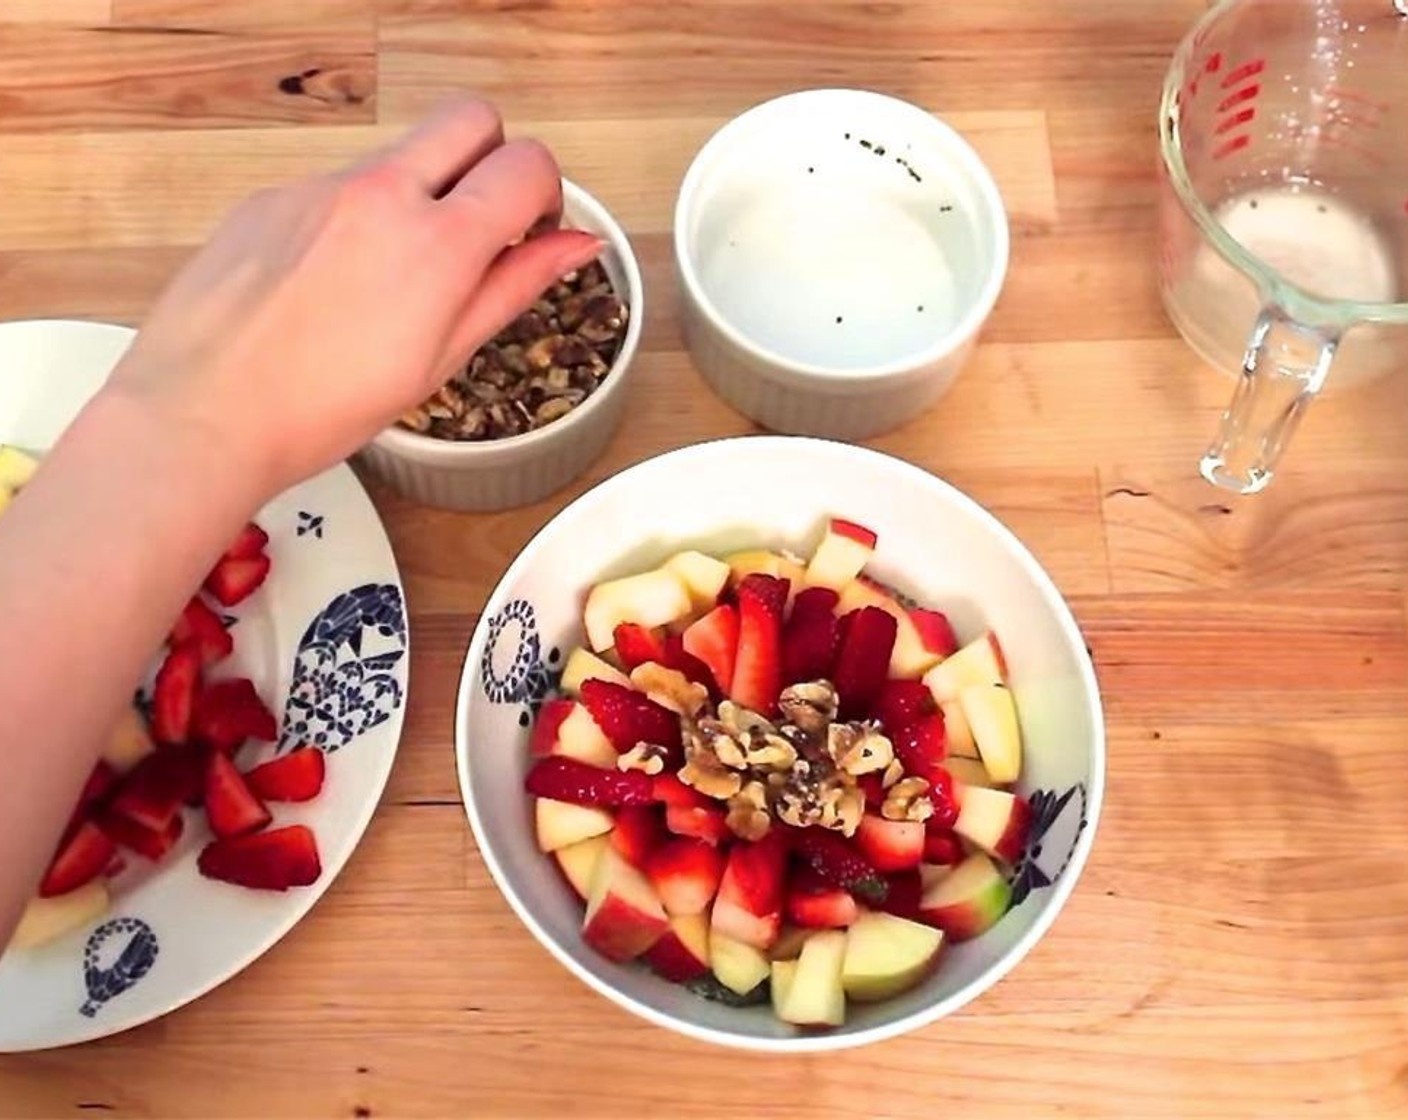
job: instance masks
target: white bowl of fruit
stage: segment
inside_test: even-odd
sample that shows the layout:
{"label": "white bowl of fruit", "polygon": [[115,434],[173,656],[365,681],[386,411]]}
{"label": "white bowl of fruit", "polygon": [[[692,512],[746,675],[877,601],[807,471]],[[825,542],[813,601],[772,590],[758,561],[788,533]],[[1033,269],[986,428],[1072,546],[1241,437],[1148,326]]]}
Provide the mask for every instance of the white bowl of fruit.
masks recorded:
{"label": "white bowl of fruit", "polygon": [[457,706],[456,745],[462,793],[482,854],[506,898],[537,938],[587,985],[648,1020],[704,1040],[761,1050],[816,1050],[858,1045],[909,1031],[959,1008],[1009,971],[1053,923],[1087,859],[1104,785],[1104,734],[1097,684],[1080,632],[1052,582],[1014,536],[972,500],[922,470],[872,451],[808,439],[756,437],[693,446],[638,465],[582,496],[550,522],[514,561],[489,600],[467,655]]}

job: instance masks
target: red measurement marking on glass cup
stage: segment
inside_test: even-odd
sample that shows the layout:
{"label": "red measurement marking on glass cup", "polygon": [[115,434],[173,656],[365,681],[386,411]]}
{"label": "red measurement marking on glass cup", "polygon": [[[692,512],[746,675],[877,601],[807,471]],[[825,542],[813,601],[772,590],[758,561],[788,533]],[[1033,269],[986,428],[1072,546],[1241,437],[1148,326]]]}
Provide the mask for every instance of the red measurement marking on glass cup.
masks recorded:
{"label": "red measurement marking on glass cup", "polygon": [[1228,72],[1221,81],[1221,88],[1230,89],[1238,85],[1247,79],[1261,74],[1265,68],[1265,60],[1258,58],[1239,65]]}
{"label": "red measurement marking on glass cup", "polygon": [[1232,137],[1216,148],[1211,155],[1214,160],[1220,160],[1240,150],[1247,148],[1251,142],[1251,137],[1245,132]]}
{"label": "red measurement marking on glass cup", "polygon": [[1248,107],[1224,118],[1214,130],[1216,135],[1221,135],[1232,131],[1236,128],[1249,123],[1255,119],[1256,113],[1255,107]]}
{"label": "red measurement marking on glass cup", "polygon": [[1259,95],[1261,88],[1260,84],[1254,83],[1230,94],[1219,103],[1216,111],[1220,113],[1228,111],[1243,103],[1254,100]]}
{"label": "red measurement marking on glass cup", "polygon": [[1208,74],[1216,73],[1220,69],[1222,61],[1222,56],[1221,52],[1214,52],[1206,61],[1203,66],[1204,72]]}
{"label": "red measurement marking on glass cup", "polygon": [[1375,111],[1376,115],[1389,111],[1391,106],[1388,102],[1371,97],[1359,91],[1332,85],[1325,88],[1326,95],[1331,98],[1354,103],[1365,106]]}

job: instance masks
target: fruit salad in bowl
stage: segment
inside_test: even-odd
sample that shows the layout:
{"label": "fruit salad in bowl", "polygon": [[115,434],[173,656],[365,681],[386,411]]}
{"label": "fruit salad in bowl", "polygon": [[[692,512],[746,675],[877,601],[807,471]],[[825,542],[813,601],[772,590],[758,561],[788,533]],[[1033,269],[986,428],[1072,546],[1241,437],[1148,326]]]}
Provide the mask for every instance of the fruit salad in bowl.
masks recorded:
{"label": "fruit salad in bowl", "polygon": [[858,1044],[904,1031],[959,1007],[1010,968],[1052,921],[1086,857],[1104,778],[1099,700],[1084,644],[1054,588],[1018,542],[978,506],[921,470],[872,452],[805,439],[753,438],[701,445],[642,464],[578,499],[529,544],[493,595],[470,648],[458,706],[457,749],[467,809],[488,865],[513,906],[547,947],[593,987],[649,1019],[701,1038],[764,1049],[814,1049]]}

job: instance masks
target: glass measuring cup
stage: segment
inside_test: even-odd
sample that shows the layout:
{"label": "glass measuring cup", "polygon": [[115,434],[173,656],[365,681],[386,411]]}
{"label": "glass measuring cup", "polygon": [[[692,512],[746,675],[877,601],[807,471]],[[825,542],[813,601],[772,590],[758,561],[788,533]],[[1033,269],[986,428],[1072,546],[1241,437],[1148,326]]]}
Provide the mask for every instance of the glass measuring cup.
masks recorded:
{"label": "glass measuring cup", "polygon": [[1159,280],[1165,308],[1181,334],[1206,362],[1239,374],[1234,397],[1199,468],[1208,481],[1247,495],[1265,488],[1303,412],[1333,371],[1337,385],[1367,380],[1395,369],[1408,373],[1408,18],[1408,0],[1222,0],[1203,17],[1177,49],[1165,81],[1160,115]]}

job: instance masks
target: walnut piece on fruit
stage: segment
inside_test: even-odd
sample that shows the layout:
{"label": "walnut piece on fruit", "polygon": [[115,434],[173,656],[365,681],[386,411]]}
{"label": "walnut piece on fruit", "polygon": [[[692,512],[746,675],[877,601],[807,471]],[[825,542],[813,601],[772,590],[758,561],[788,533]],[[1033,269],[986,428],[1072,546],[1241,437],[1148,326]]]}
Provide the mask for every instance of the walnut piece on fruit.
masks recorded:
{"label": "walnut piece on fruit", "polygon": [[882,787],[887,790],[903,778],[904,774],[903,766],[897,759],[893,759],[886,768],[882,777]]}
{"label": "walnut piece on fruit", "polygon": [[827,751],[839,769],[854,776],[885,770],[894,759],[893,747],[889,739],[872,726],[863,724],[842,724],[832,723],[827,729]]}
{"label": "walnut piece on fruit", "polygon": [[790,771],[799,760],[795,747],[780,735],[774,733],[764,736],[762,742],[745,750],[745,757],[748,767],[769,771],[782,772]]}
{"label": "walnut piece on fruit", "polygon": [[664,771],[666,749],[660,745],[640,742],[633,748],[619,755],[616,762],[618,769],[622,771],[639,770],[650,776],[658,775]]}
{"label": "walnut piece on fruit", "polygon": [[821,735],[837,716],[839,703],[835,688],[826,680],[810,682],[799,682],[783,690],[779,699],[779,707],[787,721],[808,735]]}
{"label": "walnut piece on fruit", "polygon": [[746,784],[729,802],[726,824],[733,833],[745,841],[759,841],[766,835],[771,826],[771,817],[768,811],[766,788],[762,782],[755,780]]}
{"label": "walnut piece on fruit", "polygon": [[680,671],[663,666],[655,662],[644,662],[630,672],[631,683],[655,702],[681,715],[693,717],[703,710],[709,700],[708,690],[704,685],[691,681]]}
{"label": "walnut piece on fruit", "polygon": [[887,790],[886,798],[881,807],[881,816],[888,820],[923,822],[933,814],[933,805],[928,796],[929,784],[924,778],[910,777],[897,782]]}

